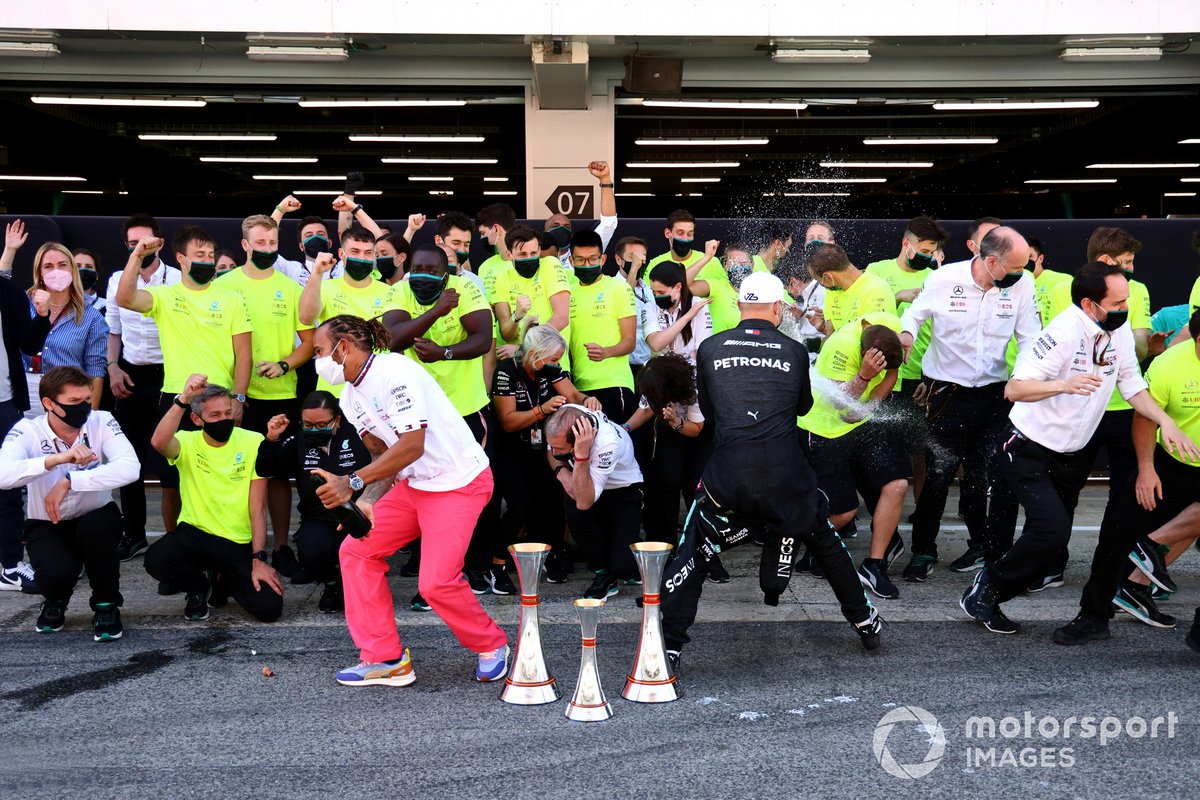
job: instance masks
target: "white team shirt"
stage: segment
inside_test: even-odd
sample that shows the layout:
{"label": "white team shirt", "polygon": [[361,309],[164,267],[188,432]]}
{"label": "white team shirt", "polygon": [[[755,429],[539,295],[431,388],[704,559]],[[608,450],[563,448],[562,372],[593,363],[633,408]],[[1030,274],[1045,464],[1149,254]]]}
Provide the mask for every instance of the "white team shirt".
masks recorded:
{"label": "white team shirt", "polygon": [[627,431],[609,419],[601,412],[593,412],[580,405],[564,404],[561,408],[575,408],[583,411],[597,422],[596,433],[589,456],[589,473],[594,489],[594,497],[597,501],[605,489],[615,490],[642,483],[643,477],[636,460],[632,441]]}
{"label": "white team shirt", "polygon": [[71,464],[60,465],[47,472],[44,462],[48,456],[68,450],[75,444],[65,442],[52,431],[47,414],[18,420],[6,437],[0,450],[0,489],[27,488],[26,518],[49,521],[44,505],[45,497],[57,483],[69,474],[72,486],[60,506],[61,519],[76,519],[113,501],[111,490],[130,484],[139,479],[141,467],[133,447],[112,415],[104,411],[92,410],[79,435],[100,459],[83,469]]}
{"label": "white team shirt", "polygon": [[1055,452],[1072,453],[1082,449],[1089,441],[1097,428],[1113,394],[1114,384],[1126,400],[1148,387],[1139,370],[1132,331],[1128,323],[1111,333],[1104,331],[1076,305],[1073,304],[1053,319],[1029,347],[1020,351],[1011,380],[1065,380],[1077,374],[1091,374],[1101,379],[1101,386],[1089,395],[1060,394],[1037,401],[1015,403],[1009,417],[1017,430],[1030,439]]}
{"label": "white team shirt", "polygon": [[[303,287],[308,283],[315,260],[306,258],[303,262],[293,261],[285,258],[278,254],[274,268]],[[340,277],[344,271],[344,263],[339,259],[326,277],[332,279]]]}
{"label": "white team shirt", "polygon": [[398,479],[407,481],[412,488],[424,491],[444,492],[459,489],[469,484],[488,467],[488,459],[469,428],[432,376],[417,362],[401,354],[388,353],[371,355],[357,380],[346,384],[340,398],[341,411],[355,426],[359,434],[371,433],[390,447],[396,443],[402,434],[425,428],[424,454],[398,474]]}
{"label": "white team shirt", "polygon": [[963,261],[943,266],[929,275],[922,291],[901,317],[902,330],[915,338],[922,324],[931,319],[931,341],[922,361],[922,370],[927,377],[968,387],[978,387],[1006,381],[1008,377],[1006,354],[1009,341],[1016,335],[1019,350],[1023,352],[1040,333],[1041,327],[1034,298],[1034,284],[1031,275],[1023,274],[1014,286],[1003,289],[993,287],[985,291],[975,283],[971,273],[971,261]]}
{"label": "white team shirt", "polygon": [[[638,329],[634,349],[628,358],[633,365],[645,365],[653,355],[645,338],[644,330],[648,316],[658,310],[653,300],[653,294],[645,280],[641,278],[633,288],[638,325]],[[628,285],[627,275],[623,270],[619,270],[617,277]]]}
{"label": "white team shirt", "polygon": [[[691,331],[691,340],[685,343],[682,332],[666,348],[655,353],[672,352],[683,356],[694,365],[698,348],[701,342],[713,334],[713,325],[709,307],[706,305],[694,316],[689,324]],[[647,313],[644,319],[639,318],[642,330],[642,338],[646,339],[651,334],[667,329],[677,321],[681,310],[680,305],[673,311],[660,309],[654,302],[651,294],[651,304],[647,308]]]}
{"label": "white team shirt", "polygon": [[[139,366],[164,364],[157,325],[153,319],[134,310],[120,308],[116,300],[117,289],[122,272],[118,271],[111,275],[108,281],[104,314],[110,333],[118,335],[122,343],[122,356],[126,362]],[[160,258],[157,269],[151,274],[149,281],[144,280],[139,270],[136,289],[146,290],[153,286],[167,286],[182,282],[181,270],[165,266]]]}

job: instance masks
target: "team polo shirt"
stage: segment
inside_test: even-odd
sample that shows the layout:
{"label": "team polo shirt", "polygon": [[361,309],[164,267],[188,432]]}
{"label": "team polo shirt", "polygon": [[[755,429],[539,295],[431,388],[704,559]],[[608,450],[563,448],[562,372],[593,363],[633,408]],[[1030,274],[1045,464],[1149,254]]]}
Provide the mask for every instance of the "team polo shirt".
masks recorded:
{"label": "team polo shirt", "polygon": [[258,451],[264,438],[261,434],[235,427],[230,440],[222,447],[213,447],[205,441],[203,431],[179,431],[174,435],[180,446],[179,454],[168,462],[179,470],[182,504],[179,519],[205,532],[242,544],[249,544],[252,539],[249,505],[250,482],[261,478],[256,470]]}
{"label": "team polo shirt", "polygon": [[896,307],[894,293],[887,282],[879,276],[864,272],[849,287],[840,291],[827,289],[824,302],[824,317],[836,331],[845,325],[870,313],[881,312],[896,314]]}
{"label": "team polo shirt", "polygon": [[763,259],[759,254],[754,254],[752,257],[752,272],[772,272]]}
{"label": "team polo shirt", "polygon": [[1200,309],[1200,279],[1199,277],[1193,285],[1189,298],[1190,313],[1193,314]]}
{"label": "team polo shirt", "polygon": [[488,467],[488,459],[461,415],[431,375],[408,357],[397,353],[371,354],[355,381],[348,383],[339,401],[342,415],[354,424],[360,436],[370,433],[390,448],[398,442],[401,434],[425,429],[424,449],[422,455],[398,474],[399,480],[407,480],[411,488],[427,492],[448,492],[467,486]]}
{"label": "team polo shirt", "polygon": [[1128,324],[1111,333],[1104,331],[1077,306],[1073,305],[1054,318],[1029,347],[1022,351],[1013,373],[1013,380],[1065,381],[1076,375],[1091,375],[1101,379],[1101,386],[1089,395],[1059,394],[1036,401],[1015,403],[1009,415],[1014,426],[1026,437],[1055,452],[1074,453],[1087,445],[1105,413],[1108,398],[1116,389],[1123,396],[1130,397],[1147,388],[1138,368],[1133,334]]}
{"label": "team polo shirt", "polygon": [[634,319],[634,336],[639,336],[636,301],[632,290],[627,282],[615,277],[602,276],[590,285],[583,285],[571,274],[570,323],[570,348],[574,379],[577,388],[585,392],[606,388],[623,387],[632,391],[634,387],[632,372],[629,367],[629,356],[610,357],[598,362],[592,361],[588,356],[586,344],[591,343],[606,347],[613,346],[621,342],[620,320],[627,318]]}
{"label": "team polo shirt", "polygon": [[1070,305],[1069,288],[1074,276],[1068,274],[1044,269],[1040,275],[1034,277],[1035,299],[1043,327],[1048,326],[1054,317],[1056,311],[1061,311],[1053,299],[1053,291],[1061,284],[1065,283],[1067,287],[1067,304]]}
{"label": "team polo shirt", "polygon": [[[296,349],[296,336],[299,331],[310,330],[315,326],[301,322],[299,314],[299,300],[302,288],[298,283],[273,268],[265,279],[252,279],[241,269],[235,269],[222,278],[222,288],[240,293],[253,327],[252,354],[254,364],[261,362],[275,363],[283,360]],[[297,376],[295,370],[290,370],[278,378],[266,378],[258,375],[254,368],[247,394],[251,399],[272,400],[291,399],[297,397]]]}
{"label": "team polo shirt", "polygon": [[191,374],[205,374],[210,385],[220,385],[233,389],[235,360],[233,336],[252,331],[252,325],[240,295],[229,290],[223,281],[219,287],[211,284],[201,290],[188,289],[183,283],[153,286],[146,289],[152,298],[152,306],[144,315],[154,319],[158,329],[164,368],[163,393],[176,394],[182,392]]}
{"label": "team polo shirt", "polygon": [[[1170,348],[1154,359],[1145,375],[1151,396],[1191,441],[1200,441],[1200,360],[1197,356],[1194,342],[1190,341]],[[1200,465],[1185,460],[1176,453],[1170,454],[1181,462],[1194,467]],[[1161,430],[1158,436],[1158,444],[1162,446]]]}
{"label": "team polo shirt", "polygon": [[1022,350],[1035,339],[1041,329],[1035,303],[1032,277],[1024,273],[1014,286],[1001,289],[993,286],[985,290],[976,284],[971,272],[971,260],[941,266],[927,278],[923,291],[901,317],[903,331],[914,337],[926,320],[931,324],[931,342],[922,361],[923,372],[927,377],[968,387],[978,387],[1008,380],[1006,353],[1009,343],[1014,337]]}
{"label": "team polo shirt", "polygon": [[[423,367],[437,382],[462,417],[478,412],[489,400],[483,377],[482,356],[469,359],[442,360],[430,363],[420,361],[414,348],[410,347],[404,354]],[[459,293],[458,305],[446,315],[438,318],[423,336],[444,348],[451,348],[465,340],[468,335],[461,321],[463,316],[478,311],[491,311],[488,303],[474,282],[461,276],[450,276],[447,287]],[[409,283],[406,279],[393,285],[384,304],[386,310],[395,309],[406,311],[413,320],[431,309],[436,303],[421,306],[416,300]]]}
{"label": "team polo shirt", "polygon": [[[700,270],[695,279],[706,281],[709,287],[710,310],[715,334],[735,327],[740,321],[741,317],[737,302],[738,295],[720,261],[714,257]],[[686,269],[704,257],[704,253],[692,249],[683,261],[673,260],[671,250],[654,258],[647,265],[647,282],[656,264],[669,261]]]}
{"label": "team polo shirt", "polygon": [[[842,327],[825,340],[812,371],[818,379],[811,381],[813,404],[808,413],[798,419],[800,427],[818,436],[828,439],[838,438],[861,426],[868,418],[853,422],[845,421],[842,416],[846,409],[837,407],[830,397],[835,393],[844,394],[843,384],[853,381],[861,369],[863,353],[861,343],[863,327],[859,324],[851,324]],[[900,319],[889,312],[875,312],[864,317],[872,325],[883,325],[900,333]],[[885,378],[888,371],[884,370],[872,379],[858,399],[860,403],[868,400],[871,394]]]}
{"label": "team polo shirt", "polygon": [[[923,288],[931,269],[908,271],[902,268],[898,259],[887,259],[870,263],[866,268],[866,273],[882,278],[888,285],[894,296],[901,291]],[[898,371],[899,379],[894,390],[900,391],[903,381],[920,380],[922,376],[921,361],[930,341],[930,326],[926,324],[920,328],[907,361],[902,364]],[[911,303],[903,302],[897,304],[895,314],[901,316]]]}
{"label": "team polo shirt", "polygon": [[[525,278],[518,274],[515,268],[504,270],[496,277],[494,294],[490,299],[491,304],[507,303],[511,314],[515,314],[517,309],[517,299],[521,296],[529,297],[531,305],[529,313],[537,316],[539,324],[549,324],[553,314],[550,298],[562,292],[570,292],[569,273],[558,265],[557,259],[543,258],[536,273],[530,278]],[[563,338],[569,342],[569,323],[567,329],[562,331]],[[564,369],[569,369],[569,364],[564,361],[562,365]]]}

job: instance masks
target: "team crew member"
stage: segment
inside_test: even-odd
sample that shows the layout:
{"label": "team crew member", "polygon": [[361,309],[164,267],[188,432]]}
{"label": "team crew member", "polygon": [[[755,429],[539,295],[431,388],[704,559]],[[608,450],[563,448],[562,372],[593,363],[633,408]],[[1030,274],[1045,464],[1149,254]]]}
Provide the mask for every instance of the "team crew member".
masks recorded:
{"label": "team crew member", "polygon": [[[301,286],[306,286],[312,274],[317,257],[321,254],[332,252],[331,239],[325,222],[320,216],[310,215],[301,219],[297,242],[298,250],[302,257],[301,261],[288,260],[280,253],[274,263],[275,269],[293,280]],[[301,208],[300,200],[290,195],[280,202],[272,212],[271,217],[277,225],[281,223],[285,214],[297,211]],[[343,269],[343,264],[339,263],[333,267],[330,277],[339,277]]]}
{"label": "team crew member", "polygon": [[905,549],[897,531],[908,483],[909,468],[895,428],[870,420],[876,409],[892,392],[903,355],[899,340],[900,320],[892,314],[878,311],[839,329],[825,343],[813,369],[812,408],[798,423],[808,434],[808,444],[818,485],[828,499],[830,524],[837,530],[854,521],[860,493],[872,517],[872,539],[869,557],[859,566],[858,575],[864,586],[880,597],[897,599],[899,592],[887,576],[887,568]]}
{"label": "team crew member", "polygon": [[[117,292],[122,273],[118,272],[110,276],[107,287],[106,320],[109,330],[107,342],[107,367],[110,387],[115,399],[113,413],[134,449],[141,466],[142,478],[121,487],[120,500],[125,528],[119,551],[122,560],[130,560],[147,549],[145,474],[164,475],[166,463],[149,445],[150,437],[161,415],[159,403],[164,379],[163,358],[158,329],[154,319],[117,304]],[[137,265],[135,291],[177,284],[183,279],[180,270],[164,264],[156,251]],[[126,245],[132,250],[145,236],[160,237],[158,222],[149,214],[135,214],[124,223]],[[163,507],[164,520],[169,509]]]}
{"label": "team crew member", "polygon": [[594,398],[586,398],[573,384],[570,375],[559,364],[568,347],[559,332],[549,325],[530,325],[521,347],[514,357],[503,359],[498,363],[493,385],[493,402],[501,430],[496,437],[493,463],[497,492],[505,500],[505,510],[499,521],[498,541],[502,545],[515,543],[523,526],[528,540],[551,544],[553,549],[546,561],[547,580],[551,583],[564,583],[571,570],[571,562],[564,552],[564,492],[545,458],[546,446],[542,423],[566,402],[583,405],[591,411],[600,411],[600,403]]}
{"label": "team crew member", "polygon": [[[1187,512],[1200,493],[1200,457],[1193,443],[1200,439],[1200,408],[1197,404],[1195,387],[1200,379],[1200,313],[1193,313],[1187,329],[1192,342],[1172,347],[1153,361],[1145,376],[1151,398],[1172,422],[1168,427],[1153,417],[1147,417],[1137,404],[1133,425],[1133,438],[1138,460],[1138,474],[1113,497],[1106,508],[1088,580],[1080,600],[1081,611],[1072,622],[1054,631],[1055,643],[1071,645],[1109,638],[1108,621],[1113,615],[1113,604],[1140,600],[1148,605],[1144,612],[1158,615],[1146,591],[1131,595],[1129,582],[1119,586],[1120,579],[1128,573],[1130,551],[1140,538]],[[1170,628],[1172,619],[1159,624]]]}
{"label": "team crew member", "polygon": [[[827,521],[828,510],[804,450],[796,420],[813,407],[804,347],[776,330],[783,314],[783,285],[775,276],[758,272],[743,281],[740,306],[743,320],[735,329],[706,339],[697,356],[697,385],[702,413],[715,428],[714,448],[681,540],[666,570],[663,591],[663,633],[671,664],[675,668],[697,609],[709,558],[750,538],[749,528],[761,529],[765,541],[760,569],[760,583],[767,605],[777,605],[780,594],[786,589],[797,547],[805,543],[827,575],[844,612],[868,649],[879,647],[882,622],[864,594],[847,551]],[[764,469],[765,464],[789,464],[788,470]]]}
{"label": "team crew member", "polygon": [[[617,215],[613,177],[609,164],[604,161],[593,161],[588,164],[588,170],[593,177],[597,179],[600,191],[600,219],[593,231],[601,238],[601,252],[606,251],[618,226],[619,220]],[[571,258],[573,245],[572,240],[574,233],[571,220],[565,215],[557,213],[547,219],[544,224],[546,235],[556,248],[562,268],[569,270],[574,266]]]}
{"label": "team crew member", "polygon": [[838,244],[824,243],[812,248],[807,257],[807,268],[812,275],[826,290],[822,315],[824,324],[813,323],[827,336],[845,325],[871,313],[879,312],[896,313],[895,294],[885,280],[873,274],[865,272],[852,264],[845,252]]}
{"label": "team crew member", "polygon": [[634,379],[629,367],[629,355],[633,352],[638,333],[637,309],[633,292],[626,281],[602,274],[606,258],[599,235],[593,231],[580,231],[573,236],[571,246],[573,273],[571,277],[570,316],[572,361],[574,365],[574,381],[580,390],[593,396],[599,401],[606,416],[617,423],[624,423],[635,411]]}
{"label": "team crew member", "polygon": [[[263,435],[235,426],[233,401],[226,388],[210,384],[202,373],[190,376],[182,392],[174,400],[152,436],[152,444],[179,472],[183,506],[177,527],[147,549],[144,559],[146,571],[155,579],[180,587],[187,596],[184,617],[192,622],[208,619],[210,605],[220,607],[230,595],[249,613],[262,622],[274,622],[282,614],[283,588],[277,572],[268,564],[266,546],[266,482],[254,469]],[[197,430],[178,431],[184,413],[189,413]],[[212,583],[206,573],[219,574],[219,580]]]}
{"label": "team crew member", "polygon": [[[221,284],[211,284],[215,276],[214,241],[199,227],[189,226],[178,230],[173,241],[173,251],[183,274],[180,282],[155,284],[140,289],[139,265],[159,251],[163,242],[155,236],[144,236],[135,247],[117,285],[115,298],[120,308],[142,314],[155,322],[160,339],[164,370],[158,417],[160,421],[171,408],[175,396],[183,391],[194,368],[223,386],[233,386],[234,419],[240,418],[252,367],[251,324],[241,297]],[[178,472],[163,461],[160,476],[164,525],[167,532],[175,530],[181,507]],[[190,417],[181,420],[185,430],[195,428]]]}
{"label": "team crew member", "polygon": [[695,218],[690,212],[682,209],[672,212],[667,218],[664,233],[670,250],[650,260],[647,271],[652,275],[656,266],[663,263],[671,263],[686,272],[688,284],[696,284],[693,293],[710,298],[712,305],[710,310],[715,332],[727,330],[738,323],[737,294],[730,283],[727,274],[715,256],[718,241],[707,242],[705,253],[692,249],[695,238]]}
{"label": "team crew member", "polygon": [[407,685],[415,679],[409,654],[402,646],[396,627],[386,559],[419,536],[424,539],[418,589],[463,645],[479,654],[476,680],[497,681],[508,672],[506,634],[487,616],[462,575],[465,554],[478,517],[492,493],[492,477],[484,450],[476,443],[469,428],[432,377],[413,360],[399,354],[373,352],[390,347],[390,336],[380,323],[343,315],[325,322],[316,332],[317,371],[333,385],[347,384],[339,402],[348,423],[353,425],[376,460],[346,477],[315,469],[328,482],[316,491],[327,509],[350,501],[356,491],[371,487],[359,502],[375,524],[366,538],[345,540],[340,548],[347,626],[361,653],[361,662],[336,674],[337,681],[345,685]]}
{"label": "team crew member", "polygon": [[[1035,298],[1043,327],[1047,327],[1054,317],[1055,305],[1052,294],[1060,284],[1070,285],[1073,275],[1052,270],[1045,266],[1045,252],[1040,240],[1033,237],[1026,237],[1030,247],[1030,259],[1025,268],[1034,276]],[[1069,293],[1066,304],[1069,304]]]}
{"label": "team crew member", "polygon": [[[535,317],[540,324],[550,324],[562,333],[565,339],[570,340],[569,323],[570,318],[569,299],[570,288],[567,275],[555,262],[541,259],[538,233],[527,226],[516,226],[505,235],[505,245],[511,255],[512,269],[503,269],[496,278],[494,288],[488,299],[492,306],[501,336],[505,342],[516,343],[521,339],[521,321]],[[569,352],[564,358],[563,369],[569,369]]]}
{"label": "team crew member", "polygon": [[710,311],[710,298],[697,299],[692,296],[683,268],[673,263],[661,262],[649,270],[650,287],[657,307],[642,322],[642,333],[651,351],[656,354],[671,352],[681,355],[690,362],[695,363],[697,349],[702,342],[712,335],[714,324]]}
{"label": "team crew member", "polygon": [[1019,625],[1007,619],[999,606],[1024,590],[1030,581],[1045,574],[1048,562],[1057,562],[1069,539],[1074,510],[1092,462],[1085,446],[1098,426],[1114,385],[1142,416],[1161,428],[1165,442],[1200,457],[1200,453],[1149,396],[1138,369],[1133,338],[1127,324],[1129,284],[1116,267],[1093,261],[1081,269],[1072,286],[1073,306],[1056,317],[1031,346],[1022,352],[1005,394],[1015,404],[1010,415],[1013,428],[1000,463],[1002,472],[1026,513],[1022,535],[1002,558],[984,567],[959,602],[965,612],[995,633],[1018,633]]}
{"label": "team crew member", "polygon": [[595,577],[584,598],[601,599],[617,594],[620,581],[635,582],[640,576],[629,545],[639,540],[643,497],[642,477],[628,432],[601,413],[574,404],[561,406],[546,422],[544,432],[553,469],[567,497],[566,516],[573,536]]}
{"label": "team crew member", "polygon": [[316,486],[309,475],[316,468],[338,475],[346,475],[366,467],[371,462],[371,455],[352,426],[345,424],[339,412],[337,398],[329,392],[316,391],[306,397],[302,403],[300,432],[283,438],[290,422],[280,415],[270,421],[266,438],[260,447],[256,467],[257,474],[265,478],[279,477],[296,479],[299,496],[298,508],[300,521],[295,537],[299,562],[324,588],[318,603],[318,610],[326,613],[341,612],[344,608],[338,549],[346,536],[333,513],[326,509],[316,495]]}
{"label": "team crew member", "polygon": [[614,250],[614,261],[617,267],[616,277],[628,284],[633,292],[638,322],[634,348],[629,357],[631,371],[635,377],[653,355],[643,333],[650,315],[657,314],[657,308],[653,298],[653,294],[645,278],[647,259],[647,246],[644,240],[637,237],[624,237],[617,241]]}
{"label": "team crew member", "polygon": [[[278,255],[278,225],[269,217],[256,215],[242,221],[242,246],[248,258],[240,269],[222,278],[221,287],[241,296],[253,328],[252,349],[254,369],[247,392],[248,401],[242,423],[243,427],[264,435],[270,418],[283,415],[293,422],[299,418],[296,369],[311,359],[313,327],[300,319],[301,286],[273,268]],[[270,479],[268,483],[268,501],[274,538],[273,564],[282,574],[301,583],[308,582],[287,542],[290,525],[291,489],[286,479]],[[370,268],[374,269],[373,250]]]}
{"label": "team crew member", "polygon": [[972,261],[943,266],[927,279],[923,291],[902,316],[901,342],[909,353],[924,322],[931,323],[931,342],[922,362],[927,390],[930,444],[926,452],[927,476],[913,516],[912,558],[904,573],[905,580],[926,581],[937,560],[936,540],[951,480],[963,460],[975,460],[988,466],[984,479],[992,488],[991,505],[966,515],[970,538],[981,545],[986,560],[993,561],[1009,549],[1015,529],[1017,502],[996,469],[1002,443],[1012,431],[1007,418],[1012,405],[1003,395],[1008,376],[1006,349],[1014,335],[1022,349],[1032,343],[1040,329],[1033,293],[1033,282],[1023,270],[1030,250],[1021,235],[1009,227],[996,227],[983,236],[979,254]]}
{"label": "team crew member", "polygon": [[62,630],[68,603],[84,568],[92,589],[93,635],[95,641],[112,641],[122,637],[118,547],[122,529],[121,514],[110,491],[137,479],[139,467],[134,450],[109,412],[92,410],[93,383],[88,375],[75,367],[59,366],[47,372],[38,387],[44,415],[16,422],[0,449],[0,489],[15,490],[25,487],[28,502],[23,533],[44,601],[34,629],[42,634]]}
{"label": "team crew member", "polygon": [[405,275],[409,270],[412,250],[409,241],[400,233],[390,233],[375,241],[376,267],[376,274],[379,280],[389,286],[393,285],[403,279]]}
{"label": "team crew member", "polygon": [[77,265],[85,301],[90,306],[99,312],[103,318],[106,313],[106,296],[98,291],[100,280],[100,275],[98,258],[94,252],[85,248],[77,248],[72,251],[73,257]]}
{"label": "team crew member", "polygon": [[761,241],[765,244],[752,256],[752,263],[753,271],[774,273],[792,246],[792,231],[790,226],[778,223],[767,223],[762,232]]}

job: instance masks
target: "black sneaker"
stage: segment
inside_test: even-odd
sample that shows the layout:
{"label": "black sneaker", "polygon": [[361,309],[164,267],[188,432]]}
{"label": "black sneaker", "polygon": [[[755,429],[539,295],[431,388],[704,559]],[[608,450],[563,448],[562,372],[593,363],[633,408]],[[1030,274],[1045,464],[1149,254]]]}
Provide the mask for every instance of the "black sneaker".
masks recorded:
{"label": "black sneaker", "polygon": [[476,595],[484,595],[490,593],[491,589],[484,570],[476,568],[465,568],[463,573],[467,580],[471,590]]}
{"label": "black sneaker", "polygon": [[317,608],[319,612],[326,613],[335,613],[344,612],[344,599],[342,587],[340,581],[332,581],[325,584],[322,594],[318,602]]}
{"label": "black sneaker", "polygon": [[675,684],[677,692],[683,692],[683,684],[680,670],[681,652],[673,650],[666,650],[666,654],[670,667],[671,673],[675,678]]}
{"label": "black sneaker", "polygon": [[507,573],[505,565],[501,564],[493,564],[485,573],[485,578],[493,594],[500,595],[511,595],[517,593],[517,588],[511,580]]}
{"label": "black sneaker", "polygon": [[1173,594],[1165,591],[1156,585],[1152,585],[1149,587],[1150,593],[1150,597],[1157,602],[1167,601]]}
{"label": "black sneaker", "polygon": [[882,620],[876,609],[872,607],[869,616],[865,621],[853,624],[853,628],[858,634],[865,649],[872,652],[881,646]]}
{"label": "black sneaker", "polygon": [[419,552],[413,554],[400,569],[399,573],[401,577],[419,577],[420,556]]}
{"label": "black sneaker", "polygon": [[207,590],[202,593],[188,595],[185,607],[184,615],[187,620],[197,622],[209,619],[209,609],[207,601],[209,592]]}
{"label": "black sneaker", "polygon": [[419,592],[413,596],[410,605],[411,610],[415,612],[427,612],[432,611],[432,607],[428,603],[421,595]]}
{"label": "black sneaker", "polygon": [[123,536],[118,546],[117,552],[119,560],[123,562],[131,560],[141,554],[148,549],[148,543],[144,535],[138,539],[133,539]]}
{"label": "black sneaker", "polygon": [[909,564],[905,568],[902,574],[904,580],[910,582],[925,582],[933,571],[934,565],[938,561],[935,557],[923,554],[912,554]]}
{"label": "black sneaker", "polygon": [[708,569],[707,580],[714,583],[721,584],[730,582],[731,577],[721,561],[719,557],[714,557],[708,564]]}
{"label": "black sneaker", "polygon": [[67,601],[55,600],[44,600],[39,615],[35,624],[35,631],[39,633],[51,633],[61,631],[65,624],[65,613],[67,606]]}
{"label": "black sneaker", "polygon": [[989,572],[984,568],[978,572],[973,582],[963,593],[959,601],[960,608],[972,619],[985,624],[989,621],[997,609],[995,584]]}
{"label": "black sneaker", "polygon": [[853,519],[841,528],[836,531],[841,539],[850,539],[857,538],[859,532],[857,528],[856,521]]}
{"label": "black sneaker", "polygon": [[951,562],[947,567],[952,571],[960,573],[967,573],[982,569],[985,565],[983,549],[969,546],[967,550],[959,557]]}
{"label": "black sneaker", "polygon": [[281,576],[292,578],[300,570],[300,565],[293,550],[286,544],[281,547],[277,548],[272,555],[272,565]]}
{"label": "black sneaker", "polygon": [[905,544],[897,529],[894,533],[886,550],[883,560],[887,569],[890,569],[894,563],[905,551]]}
{"label": "black sneaker", "polygon": [[793,564],[793,573],[811,572],[813,564],[813,560],[807,547],[801,557]]}
{"label": "black sneaker", "polygon": [[890,580],[886,572],[885,562],[881,559],[865,559],[858,568],[857,572],[860,582],[873,593],[879,597],[889,599],[895,599],[900,596],[899,591]]}
{"label": "black sneaker", "polygon": [[1049,575],[1036,579],[1026,587],[1026,592],[1033,593],[1041,592],[1046,589],[1062,587],[1065,583],[1065,577],[1063,573],[1056,573],[1058,574]]}
{"label": "black sneaker", "polygon": [[1123,584],[1112,601],[1114,608],[1124,611],[1136,619],[1150,626],[1169,629],[1176,627],[1178,620],[1173,616],[1160,612],[1145,587],[1127,580]]}
{"label": "black sneaker", "polygon": [[593,581],[584,594],[584,598],[602,600],[617,594],[619,590],[618,585],[619,583],[617,578],[609,575],[606,571],[602,570],[595,573]]}
{"label": "black sneaker", "polygon": [[182,593],[182,590],[176,585],[168,581],[159,581],[157,588],[157,594],[161,596],[170,596]]}
{"label": "black sneaker", "polygon": [[1006,635],[1014,635],[1020,633],[1020,624],[1009,619],[998,606],[994,610],[990,619],[984,622],[984,627],[991,632]]}
{"label": "black sneaker", "polygon": [[565,582],[569,576],[571,571],[571,566],[558,552],[553,552],[549,554],[545,563],[546,577],[547,582],[553,584],[560,584]]}
{"label": "black sneaker", "polygon": [[92,620],[94,641],[99,642],[115,641],[123,636],[123,630],[119,608],[113,603],[98,603]]}
{"label": "black sneaker", "polygon": [[1141,537],[1128,555],[1131,561],[1152,583],[1169,593],[1178,592],[1178,586],[1168,573],[1163,552],[1159,545],[1147,537]]}
{"label": "black sneaker", "polygon": [[1068,646],[1081,645],[1091,641],[1107,640],[1111,637],[1107,620],[1092,616],[1084,612],[1080,612],[1070,623],[1055,630],[1052,638],[1055,643]]}

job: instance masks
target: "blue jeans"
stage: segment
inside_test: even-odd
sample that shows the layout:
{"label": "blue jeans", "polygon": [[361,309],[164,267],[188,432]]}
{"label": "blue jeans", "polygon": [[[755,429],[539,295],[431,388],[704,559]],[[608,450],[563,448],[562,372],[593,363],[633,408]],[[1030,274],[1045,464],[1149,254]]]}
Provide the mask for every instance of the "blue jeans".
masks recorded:
{"label": "blue jeans", "polygon": [[[23,489],[18,488],[7,490],[0,490],[0,564],[5,570],[15,568],[23,556],[23,531],[25,519],[24,508]],[[0,439],[6,436],[15,423],[23,417],[13,401],[0,402]]]}

